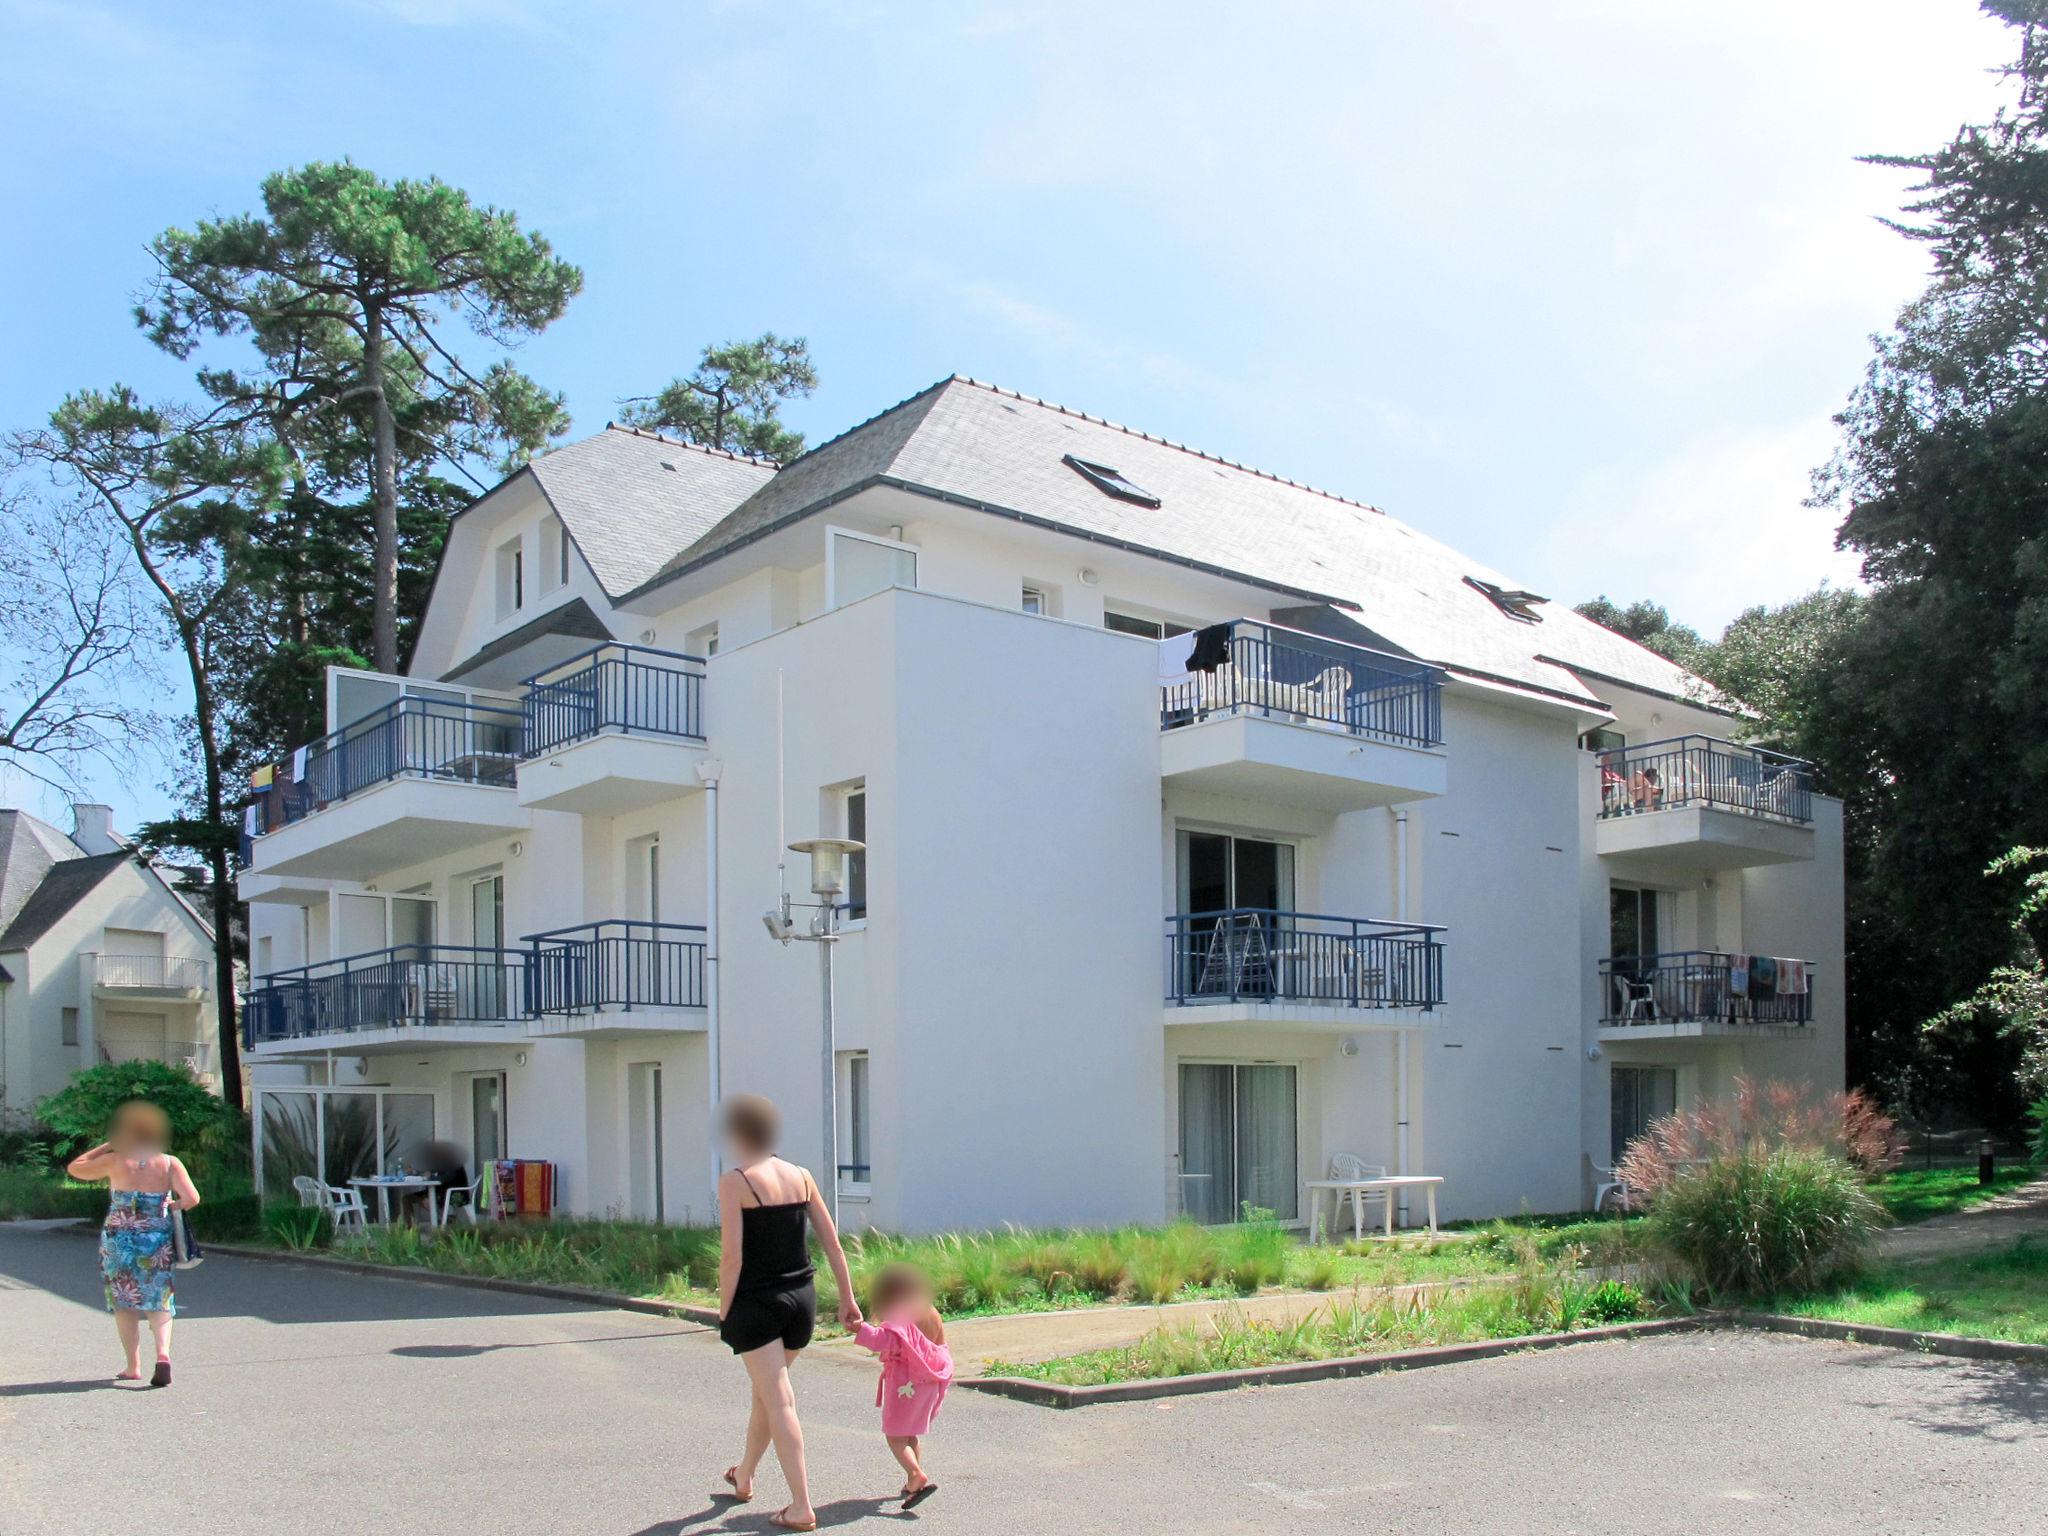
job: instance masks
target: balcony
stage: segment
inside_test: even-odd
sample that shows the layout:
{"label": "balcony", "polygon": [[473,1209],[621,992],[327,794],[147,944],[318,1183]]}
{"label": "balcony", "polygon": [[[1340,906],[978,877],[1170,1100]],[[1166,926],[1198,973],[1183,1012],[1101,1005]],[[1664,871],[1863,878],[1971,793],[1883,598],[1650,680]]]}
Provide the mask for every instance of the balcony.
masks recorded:
{"label": "balcony", "polygon": [[261,800],[248,811],[254,836],[245,863],[258,876],[360,880],[495,839],[527,824],[512,789],[522,722],[520,710],[507,705],[412,695],[399,698],[308,746],[289,767],[281,765]]}
{"label": "balcony", "polygon": [[413,1049],[428,1041],[446,1045],[495,1044],[525,1033],[532,955],[522,951],[417,944],[400,946],[273,974],[260,980],[247,997],[243,1018],[244,1042],[252,1054],[277,1056],[324,1050],[371,1054]]}
{"label": "balcony", "polygon": [[[1442,751],[1442,673],[1419,662],[1245,618],[1229,623],[1221,654],[1204,655],[1198,635],[1193,670],[1161,685],[1162,773],[1168,781],[1200,790],[1338,812],[1438,796],[1446,790],[1446,768]],[[1162,644],[1187,645],[1187,636]]]}
{"label": "balcony", "polygon": [[1807,763],[1757,748],[1701,736],[1687,736],[1600,753],[1600,806],[1595,848],[1601,857],[1649,869],[1707,872],[1811,859],[1814,847],[1812,770]]}
{"label": "balcony", "polygon": [[1166,918],[1166,1007],[1168,1025],[1262,1022],[1345,1029],[1413,1027],[1445,1000],[1441,927],[1392,923],[1256,908],[1239,908]]}
{"label": "balcony", "polygon": [[692,769],[704,755],[703,702],[704,662],[699,658],[619,644],[608,643],[527,679],[517,797],[525,807],[612,816],[650,805],[700,787]]}
{"label": "balcony", "polygon": [[619,920],[609,920],[527,936],[526,942],[533,946],[532,997],[533,1033],[595,1035],[704,1027],[706,942],[703,926]]}
{"label": "balcony", "polygon": [[1796,1031],[1812,1023],[1812,965],[1808,961],[1701,951],[1686,951],[1609,958],[1601,963],[1601,1039],[1620,1041],[1699,1038],[1747,1038]]}
{"label": "balcony", "polygon": [[162,999],[196,1001],[203,997],[212,973],[212,961],[202,957],[167,956],[159,954],[130,955],[102,953],[94,956],[92,983],[97,994],[112,999]]}

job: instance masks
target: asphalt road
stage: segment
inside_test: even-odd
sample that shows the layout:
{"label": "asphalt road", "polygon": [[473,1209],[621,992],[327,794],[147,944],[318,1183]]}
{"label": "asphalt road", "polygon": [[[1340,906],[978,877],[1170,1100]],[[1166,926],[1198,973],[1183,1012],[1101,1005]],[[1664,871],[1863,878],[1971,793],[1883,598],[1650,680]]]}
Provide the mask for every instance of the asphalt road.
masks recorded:
{"label": "asphalt road", "polygon": [[[1776,1336],[1717,1334],[1599,1345],[1393,1376],[1060,1413],[956,1392],[929,1445],[940,1493],[912,1517],[893,1512],[897,1474],[877,1431],[871,1371],[856,1362],[804,1361],[798,1375],[816,1496],[827,1524],[1041,1532],[1630,1532],[1973,1533],[2033,1530],[2048,1507],[2048,1374]],[[304,1266],[214,1257],[183,1281],[176,1387],[159,1393],[110,1386],[118,1351],[100,1303],[91,1242],[73,1235],[0,1227],[0,1530],[11,1536],[89,1536],[133,1529],[169,1536],[272,1532],[565,1532],[623,1536],[767,1529],[781,1482],[765,1471],[756,1504],[732,1510],[707,1496],[736,1449],[745,1391],[737,1364],[702,1330],[630,1314],[443,1286],[345,1276]]]}

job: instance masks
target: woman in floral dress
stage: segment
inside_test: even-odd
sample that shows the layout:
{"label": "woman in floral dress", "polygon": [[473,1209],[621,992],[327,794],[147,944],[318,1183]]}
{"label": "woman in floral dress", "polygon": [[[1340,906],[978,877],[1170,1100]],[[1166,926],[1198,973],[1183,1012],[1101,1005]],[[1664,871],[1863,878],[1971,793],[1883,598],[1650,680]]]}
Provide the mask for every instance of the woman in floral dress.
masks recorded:
{"label": "woman in floral dress", "polygon": [[145,1316],[157,1347],[151,1387],[168,1387],[171,1382],[170,1347],[175,1308],[169,1212],[172,1203],[189,1212],[201,1199],[182,1161],[166,1152],[171,1128],[162,1108],[146,1100],[129,1100],[116,1108],[108,1140],[80,1155],[67,1166],[70,1176],[82,1180],[108,1179],[111,1189],[110,1208],[103,1227],[100,1249],[108,1308],[114,1315],[126,1359],[117,1381],[140,1381],[140,1333]]}

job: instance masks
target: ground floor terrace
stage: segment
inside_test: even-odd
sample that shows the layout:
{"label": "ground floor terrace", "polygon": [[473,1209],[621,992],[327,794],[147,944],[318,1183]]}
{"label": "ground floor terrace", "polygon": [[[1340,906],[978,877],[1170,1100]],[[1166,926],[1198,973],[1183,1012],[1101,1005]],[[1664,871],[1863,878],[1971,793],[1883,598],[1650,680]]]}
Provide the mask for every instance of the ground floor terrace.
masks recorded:
{"label": "ground floor terrace", "polygon": [[[2010,1367],[1745,1332],[1669,1336],[1371,1378],[1061,1412],[956,1391],[927,1447],[941,1492],[915,1516],[923,1529],[1105,1532],[1631,1530],[1968,1533],[2024,1529],[2048,1499],[2048,1379]],[[708,1496],[736,1452],[745,1390],[731,1357],[703,1327],[601,1308],[218,1255],[180,1282],[177,1386],[156,1394],[113,1387],[114,1348],[88,1236],[0,1226],[0,1287],[8,1295],[0,1394],[10,1536],[127,1529],[140,1509],[161,1536],[230,1536],[274,1530],[279,1509],[311,1528],[431,1533],[501,1529],[649,1536],[766,1531],[782,1485],[765,1469],[755,1504],[736,1507]],[[871,1366],[822,1350],[795,1370],[815,1497],[827,1527],[893,1520],[898,1473],[876,1430]],[[233,1476],[166,1479],[161,1457],[106,1455],[114,1442],[167,1445],[189,1466],[233,1468]]]}

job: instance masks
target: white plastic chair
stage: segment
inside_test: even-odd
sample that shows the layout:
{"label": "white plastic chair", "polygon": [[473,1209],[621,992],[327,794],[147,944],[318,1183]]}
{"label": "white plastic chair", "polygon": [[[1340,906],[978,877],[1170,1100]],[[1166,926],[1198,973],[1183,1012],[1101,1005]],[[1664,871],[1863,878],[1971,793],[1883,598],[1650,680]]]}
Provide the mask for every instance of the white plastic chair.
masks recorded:
{"label": "white plastic chair", "polygon": [[445,1227],[452,1213],[453,1200],[458,1195],[467,1195],[467,1201],[460,1211],[466,1225],[475,1225],[478,1219],[477,1211],[485,1178],[481,1171],[468,1185],[444,1187],[442,1197],[434,1218],[436,1225]]}
{"label": "white plastic chair", "polygon": [[340,1188],[326,1185],[327,1207],[338,1234],[352,1227],[359,1234],[366,1234],[368,1225],[368,1213],[362,1191],[352,1187]]}
{"label": "white plastic chair", "polygon": [[1618,1194],[1622,1211],[1633,1213],[1633,1191],[1613,1167],[1592,1162],[1588,1160],[1594,1176],[1594,1193],[1591,1210],[1596,1214],[1602,1211],[1606,1198],[1611,1194]]}
{"label": "white plastic chair", "polygon": [[[1387,1165],[1368,1164],[1354,1154],[1340,1152],[1332,1155],[1327,1176],[1334,1180],[1377,1178],[1387,1177]],[[1341,1190],[1332,1213],[1333,1229],[1339,1220],[1346,1200],[1352,1201],[1354,1208],[1354,1227],[1369,1220],[1365,1214],[1363,1202],[1377,1201],[1384,1207],[1388,1194],[1386,1190]],[[1384,1221],[1384,1208],[1380,1217]]]}

